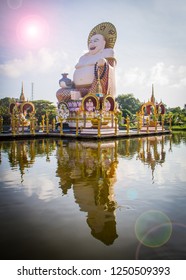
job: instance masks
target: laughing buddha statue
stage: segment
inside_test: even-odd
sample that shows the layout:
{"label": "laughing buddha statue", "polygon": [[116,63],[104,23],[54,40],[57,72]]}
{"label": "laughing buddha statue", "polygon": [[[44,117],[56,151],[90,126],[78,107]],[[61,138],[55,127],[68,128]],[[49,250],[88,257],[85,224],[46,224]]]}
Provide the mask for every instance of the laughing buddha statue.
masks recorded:
{"label": "laughing buddha statue", "polygon": [[115,70],[116,60],[114,57],[114,52],[113,48],[116,40],[117,34],[115,26],[113,24],[106,22],[100,24],[93,28],[89,35],[88,40],[88,52],[81,56],[78,62],[75,67],[75,70],[73,76],[73,81],[69,84],[64,82],[60,84],[61,88],[57,91],[56,96],[59,102],[65,101],[82,99],[86,94],[91,93],[96,93],[97,88],[97,84],[98,78],[100,82],[103,95],[111,94],[114,98],[116,94],[115,83]]}

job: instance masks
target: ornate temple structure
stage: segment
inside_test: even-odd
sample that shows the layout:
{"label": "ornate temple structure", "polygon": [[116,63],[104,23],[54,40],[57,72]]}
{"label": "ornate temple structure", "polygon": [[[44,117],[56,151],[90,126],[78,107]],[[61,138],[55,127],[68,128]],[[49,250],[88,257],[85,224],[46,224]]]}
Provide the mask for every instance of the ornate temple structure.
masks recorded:
{"label": "ornate temple structure", "polygon": [[152,92],[150,100],[142,104],[142,105],[139,112],[138,111],[137,116],[141,119],[140,130],[143,131],[143,130],[146,131],[148,126],[149,131],[150,130],[157,129],[155,130],[161,129],[162,131],[162,126],[164,122],[165,108],[165,106],[162,102],[162,101],[158,103],[155,99],[154,92],[154,85],[152,85]]}
{"label": "ornate temple structure", "polygon": [[11,116],[12,122],[15,122],[14,124],[12,123],[12,127],[15,127],[15,123],[16,123],[16,127],[23,127],[28,128],[30,125],[30,116],[31,114],[35,114],[35,108],[33,103],[28,101],[26,101],[24,93],[23,84],[22,82],[22,84],[20,98],[17,100],[10,103],[9,108],[9,112]]}
{"label": "ornate temple structure", "polygon": [[104,22],[99,24],[92,29],[88,37],[88,52],[81,56],[75,67],[74,75],[72,80],[67,77],[67,73],[62,74],[63,77],[59,80],[60,89],[57,91],[56,96],[58,100],[58,119],[68,124],[71,129],[78,127],[81,128],[81,134],[97,134],[98,126],[102,130],[102,134],[113,133],[117,129],[115,119],[117,117],[118,111],[117,104],[115,100],[116,93],[115,80],[115,72],[116,60],[114,56],[114,50],[113,50],[117,36],[116,29],[114,25],[108,22]]}

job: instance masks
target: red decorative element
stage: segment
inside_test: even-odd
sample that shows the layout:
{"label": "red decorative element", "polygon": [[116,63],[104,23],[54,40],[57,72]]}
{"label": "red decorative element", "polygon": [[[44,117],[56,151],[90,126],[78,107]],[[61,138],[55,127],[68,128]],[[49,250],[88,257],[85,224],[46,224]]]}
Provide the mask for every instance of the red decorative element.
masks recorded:
{"label": "red decorative element", "polygon": [[146,111],[147,115],[150,115],[151,109],[151,105],[147,105],[149,106],[146,106]]}

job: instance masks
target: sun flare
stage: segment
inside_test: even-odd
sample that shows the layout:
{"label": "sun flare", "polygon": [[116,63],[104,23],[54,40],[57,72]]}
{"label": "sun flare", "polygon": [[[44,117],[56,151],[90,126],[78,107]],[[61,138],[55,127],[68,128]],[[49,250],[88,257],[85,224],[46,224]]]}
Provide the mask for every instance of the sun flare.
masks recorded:
{"label": "sun flare", "polygon": [[34,15],[35,16],[29,16],[22,18],[17,27],[17,34],[19,41],[27,47],[32,48],[37,48],[43,46],[46,42],[48,38],[48,32],[49,30],[48,25],[44,19],[38,16]]}
{"label": "sun flare", "polygon": [[27,32],[28,36],[32,38],[36,38],[39,34],[39,29],[37,25],[33,24],[31,24],[31,25],[27,27]]}

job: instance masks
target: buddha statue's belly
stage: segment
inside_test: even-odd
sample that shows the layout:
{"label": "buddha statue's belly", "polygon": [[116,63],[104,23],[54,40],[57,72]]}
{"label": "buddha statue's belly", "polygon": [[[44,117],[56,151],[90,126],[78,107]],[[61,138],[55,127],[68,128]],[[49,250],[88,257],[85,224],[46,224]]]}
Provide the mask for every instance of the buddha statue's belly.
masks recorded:
{"label": "buddha statue's belly", "polygon": [[78,68],[76,69],[73,76],[73,80],[76,86],[82,86],[91,85],[94,79],[94,66],[92,65],[93,66],[89,66]]}

